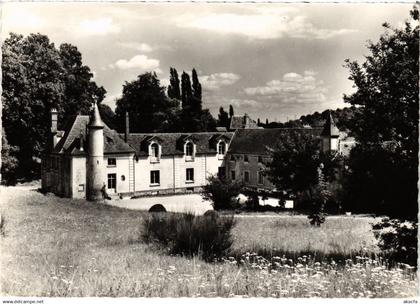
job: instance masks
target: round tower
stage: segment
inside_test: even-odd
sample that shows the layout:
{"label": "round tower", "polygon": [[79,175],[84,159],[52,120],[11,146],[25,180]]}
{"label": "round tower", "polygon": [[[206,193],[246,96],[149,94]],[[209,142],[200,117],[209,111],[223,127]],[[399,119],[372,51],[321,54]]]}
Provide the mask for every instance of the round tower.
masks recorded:
{"label": "round tower", "polygon": [[88,148],[87,181],[87,200],[95,201],[103,199],[102,189],[104,185],[104,156],[103,158],[104,150],[104,138],[103,134],[104,124],[100,116],[99,110],[97,105],[95,102],[94,108],[89,120],[88,129],[88,139],[89,143]]}

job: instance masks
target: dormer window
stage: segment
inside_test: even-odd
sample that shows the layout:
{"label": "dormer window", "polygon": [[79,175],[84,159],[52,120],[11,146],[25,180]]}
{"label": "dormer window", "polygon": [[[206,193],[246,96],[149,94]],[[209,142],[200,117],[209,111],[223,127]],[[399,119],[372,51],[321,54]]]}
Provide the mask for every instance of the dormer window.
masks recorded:
{"label": "dormer window", "polygon": [[192,143],[190,142],[188,142],[185,147],[185,152],[186,156],[191,156],[192,158],[193,154],[193,148],[194,148]]}
{"label": "dormer window", "polygon": [[194,144],[191,142],[187,142],[185,145],[185,157],[186,161],[193,161],[194,159]]}
{"label": "dormer window", "polygon": [[152,143],[150,146],[150,152],[151,162],[159,162],[160,155],[160,151],[159,146],[157,143]]}
{"label": "dormer window", "polygon": [[226,146],[225,142],[221,141],[220,143],[219,141],[218,148],[218,154],[223,155],[226,153]]}

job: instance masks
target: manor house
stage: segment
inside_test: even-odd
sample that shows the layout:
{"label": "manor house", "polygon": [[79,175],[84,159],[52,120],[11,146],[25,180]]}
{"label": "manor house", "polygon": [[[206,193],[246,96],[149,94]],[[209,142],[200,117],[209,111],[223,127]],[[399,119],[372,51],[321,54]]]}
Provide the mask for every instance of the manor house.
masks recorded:
{"label": "manor house", "polygon": [[135,195],[151,195],[192,192],[199,192],[209,177],[217,174],[234,180],[243,182],[245,186],[264,189],[273,189],[273,186],[264,174],[264,169],[270,159],[270,151],[280,141],[292,132],[310,132],[320,138],[320,148],[324,151],[333,151],[340,152],[340,133],[331,115],[323,128],[277,129],[239,128],[234,132],[159,133],[129,133],[128,113],[126,116],[126,129],[124,134],[120,134],[110,128],[102,121],[97,105],[95,104],[91,115],[78,115],[69,120],[62,131],[57,129],[58,114],[56,110],[51,110],[51,131],[50,138],[42,159],[42,188],[61,196],[73,198],[86,198],[90,200],[102,200],[104,190],[110,195],[130,196]]}

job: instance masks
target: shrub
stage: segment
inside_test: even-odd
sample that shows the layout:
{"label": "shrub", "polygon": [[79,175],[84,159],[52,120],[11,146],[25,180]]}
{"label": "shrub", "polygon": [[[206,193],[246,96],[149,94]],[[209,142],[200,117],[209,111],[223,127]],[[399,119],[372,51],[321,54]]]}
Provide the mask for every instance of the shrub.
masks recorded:
{"label": "shrub", "polygon": [[381,222],[372,225],[375,237],[378,239],[378,245],[392,261],[407,263],[414,266],[417,265],[417,240],[418,222],[413,222],[403,221],[395,219],[384,218]]}
{"label": "shrub", "polygon": [[213,210],[208,210],[202,215],[204,216],[215,217],[219,217],[219,216],[218,212],[217,212]]}
{"label": "shrub", "polygon": [[233,242],[231,232],[231,230],[235,224],[234,216],[228,217],[221,217],[217,216],[213,213],[206,216],[196,216],[190,213],[182,214],[175,214],[170,213],[166,214],[152,214],[145,218],[144,223],[142,238],[146,243],[154,243],[167,248],[171,254],[179,254],[187,256],[193,256],[198,255],[208,262],[225,255],[230,248]]}
{"label": "shrub", "polygon": [[149,210],[149,212],[166,212],[166,208],[162,205],[160,204],[156,204],[152,206]]}
{"label": "shrub", "polygon": [[233,182],[230,180],[223,178],[219,178],[216,176],[212,176],[208,178],[208,182],[203,188],[202,196],[206,200],[212,201],[213,208],[216,210],[221,210],[226,209],[230,210],[238,207],[238,204],[235,198],[240,193],[242,186],[241,184]]}
{"label": "shrub", "polygon": [[254,192],[250,192],[248,196],[248,199],[245,203],[246,208],[247,210],[258,211],[260,206],[259,204],[259,200],[258,193]]}

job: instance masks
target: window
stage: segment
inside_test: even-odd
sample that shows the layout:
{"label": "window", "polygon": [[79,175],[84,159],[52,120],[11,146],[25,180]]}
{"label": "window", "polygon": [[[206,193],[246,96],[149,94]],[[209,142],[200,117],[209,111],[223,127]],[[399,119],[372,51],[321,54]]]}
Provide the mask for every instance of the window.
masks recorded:
{"label": "window", "polygon": [[194,182],[194,169],[192,168],[187,168],[186,171],[186,182]]}
{"label": "window", "polygon": [[249,171],[245,171],[244,174],[244,182],[248,183],[249,181]]}
{"label": "window", "polygon": [[231,179],[234,180],[236,179],[236,174],[235,170],[232,170],[231,173]]}
{"label": "window", "polygon": [[221,141],[223,142],[219,142],[218,147],[218,154],[224,155],[226,151],[226,146],[225,142]]}
{"label": "window", "polygon": [[116,158],[109,158],[108,157],[107,162],[108,167],[115,167],[116,165]]}
{"label": "window", "polygon": [[235,161],[235,156],[233,155],[231,155],[230,158],[231,161]]}
{"label": "window", "polygon": [[188,142],[185,146],[185,152],[186,156],[191,156],[189,157],[193,156],[193,150],[194,148],[192,143],[190,142]]}
{"label": "window", "polygon": [[248,155],[244,155],[244,162],[249,162]]}
{"label": "window", "polygon": [[158,158],[159,156],[159,148],[158,144],[154,143],[151,146],[151,156],[155,158]]}
{"label": "window", "polygon": [[225,178],[225,176],[226,168],[224,167],[218,167],[218,177],[221,178]]}
{"label": "window", "polygon": [[108,189],[116,189],[116,174],[108,174]]}
{"label": "window", "polygon": [[84,184],[79,184],[78,187],[78,192],[84,192]]}
{"label": "window", "polygon": [[121,175],[121,181],[125,181],[125,175]]}
{"label": "window", "polygon": [[264,184],[264,176],[262,171],[258,171],[258,184]]}
{"label": "window", "polygon": [[258,162],[261,163],[263,162],[262,156],[258,156]]}
{"label": "window", "polygon": [[152,170],[154,171],[150,171],[150,184],[153,185],[159,185],[160,183],[160,171],[158,170]]}

